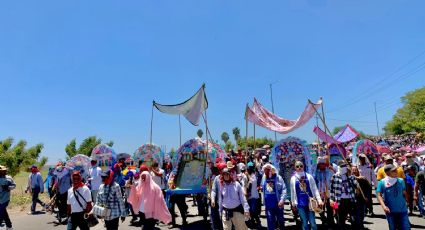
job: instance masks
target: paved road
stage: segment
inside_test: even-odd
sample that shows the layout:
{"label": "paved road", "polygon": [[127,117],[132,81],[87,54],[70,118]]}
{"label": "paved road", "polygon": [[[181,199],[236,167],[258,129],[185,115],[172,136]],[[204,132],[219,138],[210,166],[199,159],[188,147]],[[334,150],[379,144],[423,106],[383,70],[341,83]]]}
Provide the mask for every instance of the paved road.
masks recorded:
{"label": "paved road", "polygon": [[[27,215],[24,213],[15,213],[10,215],[15,230],[65,230],[67,226],[61,225],[57,226],[54,222],[55,219],[53,215],[43,213],[38,215]],[[375,230],[381,230],[388,229],[387,222],[382,210],[375,200],[374,211],[375,209],[376,217],[372,218],[367,217],[365,220],[365,226],[370,229]],[[188,199],[189,211],[188,226],[183,227],[179,226],[180,229],[185,229],[189,230],[196,229],[202,229],[207,230],[210,226],[202,222],[202,217],[196,216],[197,212],[196,207],[192,206],[192,201]],[[425,219],[415,216],[410,218],[412,225],[412,229],[425,229]],[[294,222],[292,220],[292,216],[289,207],[285,207],[285,212],[286,224],[285,222],[286,229],[297,229]],[[141,229],[137,227],[129,226],[129,218],[124,223],[120,223],[120,229],[128,230]],[[97,226],[91,229],[97,230],[104,229],[102,224],[98,224]],[[158,225],[159,229],[169,229],[169,227],[165,225]],[[262,216],[262,226],[266,226],[266,220],[264,216]],[[322,229],[320,220],[316,219],[320,229]],[[177,225],[181,224],[181,219],[177,217]]]}

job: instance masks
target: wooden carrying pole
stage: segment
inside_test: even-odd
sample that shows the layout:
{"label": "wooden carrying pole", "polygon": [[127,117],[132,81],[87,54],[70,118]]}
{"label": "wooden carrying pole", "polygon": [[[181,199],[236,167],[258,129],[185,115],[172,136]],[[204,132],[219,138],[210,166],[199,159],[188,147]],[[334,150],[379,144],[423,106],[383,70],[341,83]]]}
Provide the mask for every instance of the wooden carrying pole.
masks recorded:
{"label": "wooden carrying pole", "polygon": [[[331,133],[327,126],[323,117],[318,113],[317,109],[313,106],[314,109],[316,113],[319,117],[323,123],[323,124],[325,128],[325,130],[326,130],[330,133]],[[347,165],[351,167],[351,163],[347,161],[347,160],[343,154],[342,154],[343,152],[340,147],[338,143],[336,143],[336,145],[342,157],[346,163]],[[359,190],[361,193],[364,199],[366,199],[366,198],[363,191],[362,190],[360,186],[358,186]],[[314,104],[310,99],[309,102],[310,104]]]}

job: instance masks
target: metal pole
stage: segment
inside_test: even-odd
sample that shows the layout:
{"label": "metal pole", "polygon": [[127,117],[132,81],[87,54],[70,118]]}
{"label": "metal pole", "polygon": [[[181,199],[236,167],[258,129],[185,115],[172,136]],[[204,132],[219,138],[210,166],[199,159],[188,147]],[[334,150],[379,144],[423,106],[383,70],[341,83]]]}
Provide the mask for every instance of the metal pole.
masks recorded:
{"label": "metal pole", "polygon": [[[271,102],[272,107],[272,111],[274,114],[274,109],[273,94],[272,87],[272,83],[269,84],[270,88]],[[275,138],[275,144],[277,141],[277,134],[275,130],[274,134]]]}
{"label": "metal pole", "polygon": [[376,102],[374,102],[374,106],[376,118],[376,123],[378,136],[380,136],[379,125],[377,111],[376,106]]}
{"label": "metal pole", "polygon": [[151,125],[150,129],[151,127],[150,134],[150,145],[152,145],[152,137],[153,123],[153,114],[155,101],[153,101],[151,115]]}
{"label": "metal pole", "polygon": [[253,124],[253,128],[254,138],[254,151],[256,148],[256,126],[257,125]]}

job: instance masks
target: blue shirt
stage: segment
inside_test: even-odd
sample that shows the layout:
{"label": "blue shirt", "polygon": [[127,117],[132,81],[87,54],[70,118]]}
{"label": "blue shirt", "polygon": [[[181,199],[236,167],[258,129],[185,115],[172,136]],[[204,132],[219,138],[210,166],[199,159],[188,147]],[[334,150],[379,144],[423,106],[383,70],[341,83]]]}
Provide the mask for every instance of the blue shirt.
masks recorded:
{"label": "blue shirt", "polygon": [[396,183],[393,186],[389,187],[385,187],[384,180],[379,181],[376,191],[377,193],[381,193],[383,197],[385,205],[389,208],[391,213],[402,213],[407,212],[407,208],[406,201],[403,194],[403,191],[405,191],[405,184],[403,179],[399,178],[398,178]]}
{"label": "blue shirt", "polygon": [[31,173],[29,176],[29,182],[28,184],[31,189],[36,189],[36,188],[40,189],[40,192],[44,192],[44,185],[42,177],[40,173],[38,172],[36,173]]}
{"label": "blue shirt", "polygon": [[70,187],[71,189],[71,177],[69,173],[65,173],[67,174],[65,175],[58,180],[58,188],[59,194],[63,194],[67,192]]}
{"label": "blue shirt", "polygon": [[275,174],[270,178],[263,177],[262,182],[262,189],[264,194],[265,206],[268,209],[274,208],[278,207],[278,203],[285,200],[286,194],[286,187],[284,182],[281,176]]}
{"label": "blue shirt", "polygon": [[309,194],[311,194],[310,186],[307,177],[305,177],[305,184],[306,188],[305,191],[302,190],[300,186],[300,182],[301,181],[297,180],[295,186],[297,195],[298,203],[297,205],[303,207],[307,207],[309,204]]}
{"label": "blue shirt", "polygon": [[[15,181],[14,183],[13,178],[7,175],[4,177],[0,178],[0,204],[3,204],[10,201],[10,190],[14,189],[16,186]],[[5,186],[4,188],[2,187]]]}

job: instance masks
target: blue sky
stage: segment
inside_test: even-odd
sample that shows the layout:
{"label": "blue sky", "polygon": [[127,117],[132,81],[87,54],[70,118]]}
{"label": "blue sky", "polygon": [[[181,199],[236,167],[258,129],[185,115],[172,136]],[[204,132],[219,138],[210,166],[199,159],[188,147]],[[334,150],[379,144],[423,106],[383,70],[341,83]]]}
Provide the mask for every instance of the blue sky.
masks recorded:
{"label": "blue sky", "polygon": [[[246,103],[256,97],[267,107],[271,109],[269,83],[278,81],[273,87],[276,113],[283,117],[296,119],[309,99],[316,100],[322,95],[329,127],[350,123],[356,128],[371,134],[377,134],[373,104],[377,102],[379,120],[381,128],[401,105],[399,98],[407,92],[423,86],[425,82],[425,70],[421,69],[425,59],[425,1],[337,1],[315,0],[265,1],[218,1],[36,1],[5,1],[0,4],[0,70],[2,110],[0,114],[0,138],[27,139],[30,145],[41,142],[46,146],[42,154],[48,156],[50,163],[65,157],[64,147],[73,137],[80,141],[90,135],[96,135],[104,140],[114,140],[117,152],[132,152],[140,145],[149,141],[150,114],[152,100],[165,104],[178,103],[188,98],[205,82],[209,102],[208,119],[213,138],[218,140],[223,131],[231,132],[232,128],[237,126],[245,133],[244,111]],[[154,112],[153,142],[168,148],[179,145],[178,117]],[[315,137],[312,131],[315,120],[291,134],[313,142]],[[197,128],[182,119],[183,141],[195,137]],[[271,132],[258,127],[256,135],[274,137]]]}

